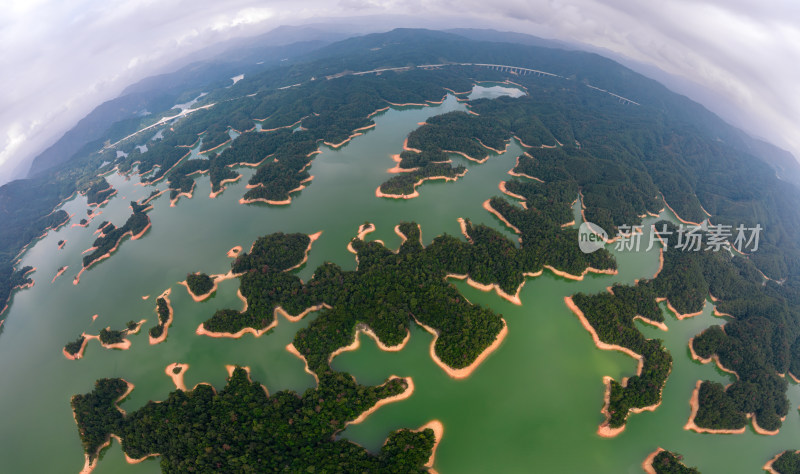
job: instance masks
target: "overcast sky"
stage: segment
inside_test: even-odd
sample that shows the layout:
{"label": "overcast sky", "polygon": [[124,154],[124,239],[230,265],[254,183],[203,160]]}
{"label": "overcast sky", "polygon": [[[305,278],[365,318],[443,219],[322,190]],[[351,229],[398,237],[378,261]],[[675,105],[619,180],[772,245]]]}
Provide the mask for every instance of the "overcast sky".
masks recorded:
{"label": "overcast sky", "polygon": [[732,120],[800,156],[800,2],[793,0],[721,0],[713,1],[683,0],[637,1],[623,0],[391,0],[290,1],[206,0],[41,0],[5,1],[0,21],[0,184],[8,180],[23,161],[29,161],[99,104],[118,95],[127,85],[158,72],[181,56],[227,38],[264,32],[283,24],[296,24],[327,18],[373,15],[399,15],[395,26],[488,27],[598,46],[698,83],[743,112]]}

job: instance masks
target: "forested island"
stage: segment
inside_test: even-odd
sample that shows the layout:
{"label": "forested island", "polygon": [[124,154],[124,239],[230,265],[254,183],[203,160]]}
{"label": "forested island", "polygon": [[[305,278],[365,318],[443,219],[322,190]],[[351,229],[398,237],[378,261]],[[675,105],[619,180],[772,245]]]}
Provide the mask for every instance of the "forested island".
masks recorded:
{"label": "forested island", "polygon": [[88,335],[83,333],[74,341],[68,343],[64,346],[63,351],[64,356],[70,360],[74,360],[82,358],[88,341],[96,338],[104,348],[125,350],[129,348],[132,343],[127,338],[128,335],[137,334],[145,320],[137,322],[135,321],[129,321],[124,329],[120,330],[116,330],[109,327],[102,329],[98,335]]}
{"label": "forested island", "polygon": [[173,318],[173,310],[170,303],[169,296],[171,292],[171,289],[166,289],[156,300],[156,306],[155,310],[157,317],[157,325],[149,329],[149,340],[151,345],[160,343],[166,339],[169,326],[170,326]]}
{"label": "forested island", "polygon": [[95,240],[92,247],[92,251],[83,257],[83,269],[87,269],[97,262],[111,255],[126,236],[131,236],[131,240],[135,240],[141,237],[149,228],[151,224],[149,218],[145,212],[146,206],[141,205],[132,200],[131,205],[133,212],[122,227],[116,227],[110,223],[106,223],[100,227],[101,232],[99,237]]}
{"label": "forested island", "polygon": [[[112,195],[116,194],[116,190],[111,185],[105,178],[101,178],[91,185],[86,192],[87,203],[88,205],[98,207],[108,202],[108,201]],[[91,209],[89,211],[91,214]]]}
{"label": "forested island", "polygon": [[191,273],[187,275],[186,284],[193,295],[198,296],[210,293],[214,286],[214,281],[205,273]]}
{"label": "forested island", "polygon": [[685,466],[682,461],[682,456],[660,448],[650,455],[644,462],[642,466],[646,473],[651,474],[700,474],[699,470]]}
{"label": "forested island", "polygon": [[[198,331],[239,336],[245,330],[266,331],[276,323],[275,311],[279,308],[291,314],[304,314],[307,308],[323,308],[315,321],[296,335],[293,346],[306,360],[311,370],[318,373],[329,369],[330,354],[353,342],[358,324],[367,326],[386,347],[397,346],[406,339],[409,324],[413,321],[435,332],[437,336],[432,355],[447,367],[457,369],[468,367],[496,340],[505,326],[501,317],[488,310],[470,304],[446,281],[447,277],[468,278],[472,284],[496,290],[500,295],[519,304],[518,294],[526,275],[538,275],[547,267],[564,274],[584,275],[588,270],[613,271],[616,263],[606,250],[586,255],[576,248],[577,230],[562,227],[560,220],[554,221],[536,208],[520,209],[497,197],[493,201],[520,229],[521,249],[492,228],[463,223],[469,243],[447,235],[438,237],[427,248],[421,245],[421,229],[414,223],[401,223],[395,230],[404,239],[400,249],[394,252],[375,242],[366,243],[359,238],[352,239],[349,247],[356,255],[358,270],[347,273],[334,264],[326,264],[317,269],[309,282],[304,284],[295,276],[285,271],[300,262],[309,239],[301,234],[273,234],[258,240],[250,253],[242,253],[232,264],[232,272],[240,275],[240,292],[248,302],[246,310],[223,309],[216,312]],[[536,183],[520,184],[517,190],[536,200],[537,193],[545,193],[552,206],[565,208],[567,213],[556,213],[563,221],[569,213],[569,201],[557,198],[558,193]],[[386,295],[378,301],[368,295]]]}
{"label": "forested island", "polygon": [[[301,238],[289,238],[290,259],[239,260],[241,293],[249,303],[246,311],[222,310],[203,324],[207,330],[233,333],[248,327],[261,330],[273,323],[278,306],[295,315],[323,304],[329,305],[309,327],[297,335],[294,345],[321,379],[330,375],[329,354],[353,341],[358,327],[367,326],[388,346],[401,344],[413,319],[437,332],[434,353],[450,367],[466,367],[503,329],[502,317],[469,304],[444,280],[447,276],[464,279],[514,301],[525,278],[547,269],[579,279],[589,270],[613,272],[617,265],[606,251],[585,255],[576,248],[577,231],[562,227],[570,222],[569,203],[581,192],[585,217],[613,235],[619,226],[639,224],[642,216],[669,206],[684,220],[700,222],[709,211],[715,224],[764,226],[760,249],[748,255],[729,256],[724,252],[664,252],[664,268],[656,278],[596,295],[575,295],[572,299],[600,342],[625,348],[641,358],[641,371],[625,383],[608,381],[607,427],[620,429],[631,410],[653,408],[658,401],[672,358],[658,340],[646,340],[632,322],[638,316],[662,323],[656,300],[663,298],[681,316],[699,312],[710,292],[717,300],[717,309],[734,317],[722,327],[710,328],[692,340],[692,350],[702,359],[715,359],[737,376],[729,388],[704,381],[698,388],[695,425],[709,429],[744,429],[748,418],[763,432],[775,432],[788,412],[785,376],[800,377],[800,269],[798,192],[753,151],[746,137],[702,108],[621,67],[591,55],[526,46],[464,41],[428,32],[393,32],[324,54],[249,78],[236,88],[213,91],[192,115],[175,120],[146,152],[140,151],[141,135],[122,140],[144,121],[114,130],[106,146],[97,142],[52,171],[0,187],[0,305],[4,306],[13,290],[31,282],[17,266],[25,246],[70,218],[58,205],[76,192],[95,186],[97,194],[109,192],[96,173],[103,162],[128,175],[139,173],[147,186],[167,179],[174,198],[193,192],[195,174],[209,172],[213,194],[238,176],[236,166],[257,167],[242,202],[288,203],[292,193],[309,184],[308,165],[322,142],[338,146],[373,123],[372,114],[392,104],[439,102],[449,89],[467,90],[478,80],[506,80],[508,73],[460,63],[489,62],[554,70],[555,77],[513,77],[530,92],[525,97],[469,101],[470,114],[456,113],[431,119],[410,135],[397,167],[404,172],[380,186],[387,194],[410,195],[421,179],[439,176],[454,178],[465,170],[445,163],[447,152],[458,152],[479,160],[515,136],[527,150],[511,173],[524,179],[505,182],[505,190],[522,197],[523,208],[497,197],[484,205],[519,235],[519,246],[491,228],[464,223],[466,241],[443,235],[426,248],[419,243],[419,228],[407,222],[399,226],[407,239],[396,254],[375,242],[352,241],[360,267],[349,273],[331,264],[322,265],[306,285],[286,270],[301,261],[295,250]],[[135,205],[133,215],[121,229],[106,223],[84,268],[110,254],[128,231],[137,236],[150,222]],[[198,160],[185,160],[202,133],[207,151],[225,142],[229,127],[244,131],[224,152]],[[616,99],[587,86],[613,89],[642,105],[622,106]],[[360,75],[350,74],[390,64],[409,65],[402,70]],[[159,305],[161,336],[167,327]]]}
{"label": "forested island", "polygon": [[374,454],[347,440],[334,440],[334,436],[353,420],[383,399],[398,395],[409,388],[403,379],[393,378],[381,385],[373,387],[359,385],[347,374],[331,372],[321,375],[319,387],[309,389],[301,395],[291,391],[282,391],[269,396],[261,384],[251,381],[245,369],[236,367],[223,390],[218,391],[208,384],[200,384],[190,391],[175,390],[165,401],[148,403],[136,411],[126,413],[117,407],[133,387],[122,379],[100,379],[91,393],[73,396],[71,403],[86,456],[85,469],[93,470],[102,449],[108,445],[112,436],[119,438],[125,455],[135,460],[159,455],[163,472],[216,472],[228,470],[247,472],[285,471],[297,472],[422,472],[431,457],[436,439],[433,429],[418,431],[403,429],[392,432],[378,454]]}
{"label": "forested island", "polygon": [[[771,432],[778,429],[789,408],[786,396],[787,382],[777,375],[790,370],[792,335],[780,330],[790,316],[787,287],[764,281],[749,259],[723,251],[682,251],[672,249],[663,252],[663,267],[654,280],[642,280],[635,286],[614,286],[611,292],[589,296],[581,294],[573,295],[572,300],[603,343],[628,349],[642,357],[639,374],[628,379],[625,386],[611,380],[607,406],[607,425],[613,436],[623,425],[628,412],[632,410],[650,409],[660,402],[660,392],[668,375],[671,358],[658,340],[646,340],[633,324],[635,316],[660,323],[664,319],[654,301],[664,299],[677,316],[700,313],[710,292],[718,298],[717,309],[735,318],[726,324],[726,332],[714,325],[693,340],[693,350],[699,356],[709,358],[716,354],[724,366],[737,373],[737,380],[725,390],[720,384],[704,382],[700,388],[697,402],[699,407],[693,421],[699,428],[735,430],[743,428],[748,417],[752,417],[755,427]],[[662,221],[656,224],[656,229],[663,230],[666,248],[675,246],[679,237],[675,226]],[[767,334],[771,341],[757,343]]]}

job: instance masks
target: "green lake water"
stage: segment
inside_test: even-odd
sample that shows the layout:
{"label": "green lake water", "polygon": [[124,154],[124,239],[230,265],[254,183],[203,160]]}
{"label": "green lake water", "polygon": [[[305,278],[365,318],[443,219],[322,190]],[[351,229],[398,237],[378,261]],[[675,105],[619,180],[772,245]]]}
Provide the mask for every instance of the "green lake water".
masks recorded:
{"label": "green lake water", "polygon": [[[74,216],[70,224],[47,235],[24,253],[21,264],[36,266],[34,288],[15,293],[0,335],[0,456],[3,472],[78,472],[83,464],[82,449],[69,404],[70,395],[89,392],[98,377],[123,377],[136,387],[121,407],[132,411],[150,400],[163,400],[174,387],[163,369],[174,361],[191,364],[184,378],[188,387],[203,381],[221,387],[226,382],[225,364],[249,365],[253,379],[266,385],[271,393],[286,389],[302,391],[315,383],[301,361],[284,350],[298,329],[308,324],[314,314],[295,324],[282,319],[273,333],[260,338],[216,339],[194,335],[197,325],[220,308],[240,308],[236,280],[223,282],[212,299],[195,304],[178,282],[189,272],[224,273],[229,269],[228,249],[239,244],[247,249],[256,237],[274,232],[323,232],[298,274],[305,280],[326,260],[354,270],[355,260],[345,247],[364,221],[374,222],[378,230],[368,236],[396,249],[401,239],[392,231],[397,222],[413,220],[421,225],[424,243],[445,232],[459,236],[458,216],[493,226],[513,238],[513,234],[480,205],[498,192],[498,183],[506,178],[522,148],[513,141],[506,152],[482,164],[466,163],[470,171],[456,183],[425,182],[418,198],[404,201],[375,198],[374,192],[395,164],[389,156],[400,151],[405,137],[429,116],[466,108],[451,96],[440,106],[387,111],[375,117],[377,126],[338,150],[323,147],[309,171],[315,177],[310,187],[294,195],[291,206],[239,205],[251,168],[240,169],[245,176],[213,200],[207,175],[199,178],[192,199],[182,198],[171,208],[167,194],[156,199],[149,215],[153,226],[141,240],[124,242],[113,256],[84,273],[78,286],[71,281],[80,268],[81,252],[91,246],[99,223],[107,219],[119,226],[130,216],[129,201],[146,197],[153,189],[114,173],[107,178],[119,192],[87,228],[70,226],[86,215],[86,199],[79,195],[62,206]],[[588,276],[583,282],[570,281],[550,274],[528,280],[521,294],[523,306],[516,306],[490,293],[482,293],[461,282],[453,282],[470,301],[502,313],[510,328],[505,342],[466,380],[452,380],[429,359],[430,335],[416,327],[406,348],[398,353],[382,353],[370,339],[362,338],[362,348],[336,357],[332,367],[352,373],[360,383],[379,384],[392,374],[414,378],[415,392],[409,399],[382,407],[363,423],[351,426],[340,435],[376,451],[390,431],[403,427],[415,428],[435,418],[443,422],[445,431],[434,465],[441,473],[490,472],[640,472],[643,458],[658,446],[684,454],[686,463],[707,472],[758,472],[765,461],[781,450],[800,448],[800,420],[797,414],[800,392],[793,383],[788,393],[793,407],[778,436],[759,436],[750,429],[743,435],[703,435],[682,430],[690,413],[688,401],[697,379],[709,379],[727,383],[731,376],[689,359],[687,340],[708,326],[725,322],[712,316],[710,302],[702,315],[680,322],[667,313],[668,333],[641,324],[646,336],[662,338],[676,361],[657,411],[631,415],[626,430],[614,439],[603,439],[595,433],[602,418],[603,375],[618,379],[634,374],[636,362],[624,354],[599,350],[562,299],[577,292],[600,292],[613,283],[651,277],[659,264],[656,250],[648,252],[617,252],[619,275]],[[62,347],[84,331],[95,335],[105,326],[121,329],[126,321],[148,319],[128,351],[106,350],[91,340],[83,359],[71,362],[62,356]],[[155,297],[169,287],[175,314],[166,343],[150,346],[146,331],[155,324]],[[128,466],[116,441],[104,454],[95,473],[160,472],[157,459]],[[69,265],[64,275],[50,283],[59,266]],[[68,241],[62,251],[56,247],[60,239]]]}

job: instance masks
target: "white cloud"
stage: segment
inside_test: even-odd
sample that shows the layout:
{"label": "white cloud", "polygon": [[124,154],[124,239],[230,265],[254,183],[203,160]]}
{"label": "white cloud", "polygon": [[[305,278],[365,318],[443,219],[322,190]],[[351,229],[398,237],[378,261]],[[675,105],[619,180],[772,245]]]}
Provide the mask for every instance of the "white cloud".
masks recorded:
{"label": "white cloud", "polygon": [[29,0],[6,5],[0,21],[0,71],[0,126],[0,184],[10,166],[41,151],[100,103],[113,97],[129,84],[158,71],[171,61],[207,45],[233,36],[257,33],[285,23],[296,24],[317,17],[340,17],[385,14],[409,15],[396,21],[404,26],[415,24],[448,26],[479,25],[577,42],[607,49],[697,82],[744,111],[736,123],[792,149],[800,157],[800,96],[795,92],[800,76],[800,3],[792,0],[744,0],[631,2],[627,0],[470,0],[407,1],[391,0],[341,0],[337,5],[320,0],[305,1],[201,0],[73,0],[67,3],[53,0]]}

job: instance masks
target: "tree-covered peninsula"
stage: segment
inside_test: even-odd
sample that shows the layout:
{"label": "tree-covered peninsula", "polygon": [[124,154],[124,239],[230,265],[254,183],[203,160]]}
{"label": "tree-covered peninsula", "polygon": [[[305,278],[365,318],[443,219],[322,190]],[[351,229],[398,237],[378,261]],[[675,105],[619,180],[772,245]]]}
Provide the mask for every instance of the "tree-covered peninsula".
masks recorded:
{"label": "tree-covered peninsula", "polygon": [[348,374],[330,372],[322,375],[318,387],[309,389],[301,395],[291,391],[282,391],[269,396],[262,385],[252,382],[244,369],[236,367],[223,390],[218,391],[208,384],[200,384],[190,391],[175,390],[163,402],[150,402],[130,413],[123,412],[117,405],[134,388],[122,379],[99,379],[92,392],[72,397],[72,407],[86,456],[86,467],[94,467],[103,448],[109,444],[112,435],[120,439],[124,453],[134,460],[159,455],[162,472],[422,472],[432,453],[436,439],[432,429],[417,431],[403,429],[392,432],[379,453],[374,454],[347,440],[335,440],[335,434],[381,400],[403,393],[409,387],[404,379],[395,378],[375,387],[358,385]]}
{"label": "tree-covered peninsula", "polygon": [[94,242],[92,247],[92,251],[83,257],[83,265],[84,269],[88,269],[94,263],[107,257],[116,250],[118,246],[126,236],[130,236],[134,240],[140,237],[150,226],[150,219],[144,211],[145,207],[132,200],[131,205],[133,212],[122,227],[115,227],[113,224],[109,223],[102,227],[101,234]]}
{"label": "tree-covered peninsula", "polygon": [[607,403],[607,427],[614,433],[623,426],[629,411],[645,409],[660,403],[660,393],[669,371],[671,357],[658,340],[647,340],[632,322],[638,316],[658,323],[664,319],[654,301],[664,299],[678,316],[697,314],[702,310],[709,293],[718,298],[717,309],[736,318],[725,324],[726,332],[714,325],[695,338],[691,346],[698,356],[706,358],[716,355],[724,366],[737,374],[737,380],[725,390],[720,384],[705,382],[700,386],[697,400],[698,408],[693,421],[699,428],[732,430],[743,429],[749,415],[764,432],[778,429],[789,408],[786,397],[787,381],[779,376],[789,370],[792,358],[790,342],[795,336],[782,330],[793,315],[787,289],[780,285],[764,281],[749,259],[723,251],[683,251],[674,249],[679,239],[678,228],[662,221],[655,226],[663,235],[667,250],[663,252],[663,267],[654,279],[640,281],[634,286],[614,286],[611,292],[592,295],[576,294],[571,299],[602,343],[627,349],[642,357],[639,373],[624,384],[611,380]]}
{"label": "tree-covered peninsula", "polygon": [[764,469],[773,474],[795,474],[800,473],[800,451],[787,450],[778,454],[765,465]]}
{"label": "tree-covered peninsula", "polygon": [[[499,315],[468,303],[448,281],[447,277],[468,278],[477,284],[496,289],[503,296],[519,304],[518,292],[527,275],[538,275],[546,268],[578,278],[590,270],[614,272],[615,262],[606,250],[587,255],[577,250],[577,230],[561,226],[569,211],[569,201],[559,197],[558,190],[534,184],[518,188],[533,200],[552,201],[550,206],[565,208],[567,212],[543,212],[536,208],[521,209],[499,198],[490,201],[518,226],[521,243],[520,248],[494,229],[464,221],[464,230],[468,243],[447,235],[438,237],[427,247],[422,247],[420,227],[412,223],[401,223],[395,230],[404,238],[401,247],[394,253],[379,243],[353,239],[349,245],[359,263],[356,271],[348,272],[331,263],[318,268],[309,282],[304,285],[297,277],[286,271],[302,260],[307,241],[302,234],[275,234],[259,239],[251,252],[240,255],[232,264],[232,272],[240,275],[240,291],[247,302],[246,310],[222,309],[204,323],[199,331],[237,335],[245,330],[264,331],[274,324],[278,307],[292,315],[303,314],[309,308],[323,308],[316,319],[295,337],[294,345],[315,372],[328,370],[330,353],[353,342],[358,325],[366,325],[385,346],[398,346],[407,337],[409,324],[415,322],[438,333],[434,350],[436,357],[449,367],[457,369],[469,366],[498,336],[505,325]],[[554,221],[549,215],[556,215],[560,220]]]}

